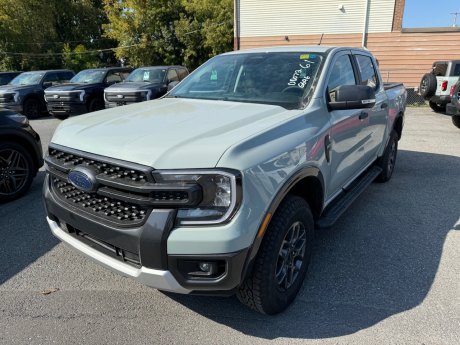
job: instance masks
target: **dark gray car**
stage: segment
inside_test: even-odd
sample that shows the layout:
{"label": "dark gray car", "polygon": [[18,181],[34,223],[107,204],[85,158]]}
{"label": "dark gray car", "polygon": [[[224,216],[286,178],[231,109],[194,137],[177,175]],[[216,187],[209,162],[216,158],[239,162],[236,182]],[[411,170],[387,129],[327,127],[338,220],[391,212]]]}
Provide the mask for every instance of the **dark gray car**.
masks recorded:
{"label": "dark gray car", "polygon": [[189,73],[185,67],[181,66],[156,66],[154,67],[144,67],[134,70],[123,83],[111,86],[105,89],[104,93],[105,107],[109,108],[155,99],[164,95],[186,77]]}
{"label": "dark gray car", "polygon": [[30,118],[36,118],[46,111],[46,107],[44,99],[44,90],[48,87],[69,81],[74,76],[74,72],[70,70],[45,70],[41,71],[23,72],[16,77],[7,85],[0,86],[0,107],[16,111],[25,115]]}

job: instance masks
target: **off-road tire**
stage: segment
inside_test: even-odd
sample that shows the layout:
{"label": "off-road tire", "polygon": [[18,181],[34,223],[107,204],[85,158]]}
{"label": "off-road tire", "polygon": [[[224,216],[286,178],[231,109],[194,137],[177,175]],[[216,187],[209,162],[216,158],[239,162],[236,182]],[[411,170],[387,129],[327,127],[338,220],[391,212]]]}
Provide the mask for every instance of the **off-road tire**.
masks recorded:
{"label": "off-road tire", "polygon": [[460,128],[460,116],[452,116],[452,123],[458,128]]}
{"label": "off-road tire", "polygon": [[[9,141],[5,142],[0,142],[0,203],[2,203],[14,200],[24,195],[29,188],[35,175],[36,170],[30,153],[22,146],[14,142]],[[9,162],[8,157],[11,153],[15,154]],[[14,177],[14,182],[12,179]]]}
{"label": "off-road tire", "polygon": [[430,101],[429,104],[430,108],[434,111],[438,113],[444,113],[446,110],[446,105],[440,105],[434,102]]}
{"label": "off-road tire", "polygon": [[39,117],[40,117],[42,108],[40,102],[40,101],[35,98],[28,98],[30,99],[26,99],[23,105],[23,114],[29,118],[30,119],[35,119]]}
{"label": "off-road tire", "polygon": [[[288,195],[281,204],[271,220],[261,244],[259,251],[256,257],[252,271],[239,288],[237,292],[238,299],[244,304],[255,310],[264,314],[275,314],[283,311],[292,303],[299,291],[306,275],[310,259],[313,246],[314,234],[314,220],[308,204],[304,199],[297,196]],[[293,226],[302,224],[305,235],[305,248],[303,258],[296,273],[296,277],[292,281],[292,285],[285,288],[279,285],[276,275],[276,271],[280,266],[281,249],[285,247],[287,242],[285,241]]]}
{"label": "off-road tire", "polygon": [[437,86],[437,80],[435,75],[431,73],[428,73],[424,74],[421,80],[419,88],[420,95],[426,99],[428,99],[435,95]]}
{"label": "off-road tire", "polygon": [[391,133],[389,141],[382,157],[379,158],[377,162],[377,166],[381,167],[382,171],[378,177],[374,180],[377,182],[382,183],[386,182],[390,180],[392,176],[396,162],[397,155],[398,143],[399,138],[397,133],[394,129]]}
{"label": "off-road tire", "polygon": [[97,111],[104,109],[104,102],[98,98],[97,97],[91,99],[88,104],[88,112],[92,112]]}

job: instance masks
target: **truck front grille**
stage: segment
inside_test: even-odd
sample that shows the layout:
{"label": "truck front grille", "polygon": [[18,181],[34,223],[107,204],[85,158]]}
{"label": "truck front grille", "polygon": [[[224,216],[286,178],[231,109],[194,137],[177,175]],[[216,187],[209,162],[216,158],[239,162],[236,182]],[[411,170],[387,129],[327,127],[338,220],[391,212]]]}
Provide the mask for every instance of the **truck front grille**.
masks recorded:
{"label": "truck front grille", "polygon": [[145,97],[146,93],[144,92],[106,92],[105,95],[105,99],[107,102],[114,103],[126,104],[129,103],[135,103],[145,101]]}

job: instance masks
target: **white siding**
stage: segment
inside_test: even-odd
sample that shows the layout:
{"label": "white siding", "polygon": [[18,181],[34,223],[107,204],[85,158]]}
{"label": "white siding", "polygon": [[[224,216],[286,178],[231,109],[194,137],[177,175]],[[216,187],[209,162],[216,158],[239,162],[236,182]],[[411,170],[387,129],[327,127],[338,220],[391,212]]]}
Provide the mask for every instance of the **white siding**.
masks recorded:
{"label": "white siding", "polygon": [[[366,6],[366,0],[247,0],[240,0],[240,37],[323,34],[361,33],[363,29]],[[370,12],[368,32],[391,32],[395,0],[370,0]],[[344,8],[343,12],[338,7],[342,5]]]}

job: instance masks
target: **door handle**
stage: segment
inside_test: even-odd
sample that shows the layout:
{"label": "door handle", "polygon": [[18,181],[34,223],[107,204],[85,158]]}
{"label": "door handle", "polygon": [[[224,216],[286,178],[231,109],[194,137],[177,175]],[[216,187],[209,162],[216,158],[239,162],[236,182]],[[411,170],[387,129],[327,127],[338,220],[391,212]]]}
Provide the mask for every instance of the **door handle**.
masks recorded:
{"label": "door handle", "polygon": [[361,112],[359,116],[359,120],[364,120],[362,119],[368,118],[369,114],[366,112]]}
{"label": "door handle", "polygon": [[382,109],[386,109],[388,106],[388,104],[386,103],[382,103],[381,108]]}

